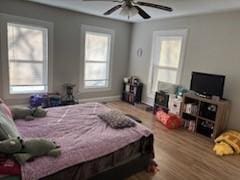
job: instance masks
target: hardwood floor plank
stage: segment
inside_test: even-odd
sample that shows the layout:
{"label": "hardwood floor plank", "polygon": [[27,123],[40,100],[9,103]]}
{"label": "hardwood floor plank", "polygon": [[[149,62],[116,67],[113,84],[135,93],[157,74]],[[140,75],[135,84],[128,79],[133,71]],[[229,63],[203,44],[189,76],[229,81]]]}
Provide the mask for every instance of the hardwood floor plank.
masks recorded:
{"label": "hardwood floor plank", "polygon": [[160,171],[153,175],[144,171],[130,177],[126,180],[236,180],[240,179],[240,155],[220,157],[216,156],[212,150],[214,143],[205,137],[191,133],[183,129],[169,130],[154,118],[153,114],[144,110],[145,106],[141,105],[133,106],[124,102],[118,101],[107,103],[107,106],[118,109],[128,114],[138,117],[143,123],[147,127],[153,131],[154,135],[155,161],[158,163]]}

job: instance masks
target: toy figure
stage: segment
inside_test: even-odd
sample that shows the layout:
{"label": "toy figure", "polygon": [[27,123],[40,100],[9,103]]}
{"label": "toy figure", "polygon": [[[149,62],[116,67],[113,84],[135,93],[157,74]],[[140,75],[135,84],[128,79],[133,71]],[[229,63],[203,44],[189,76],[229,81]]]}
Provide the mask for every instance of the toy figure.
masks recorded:
{"label": "toy figure", "polygon": [[33,160],[34,158],[42,156],[47,156],[58,157],[61,153],[60,146],[56,145],[56,143],[43,139],[39,138],[31,139],[24,141],[20,138],[19,137],[17,138],[13,138],[5,140],[0,142],[0,152],[3,153],[11,155],[21,164],[23,164],[27,161]]}

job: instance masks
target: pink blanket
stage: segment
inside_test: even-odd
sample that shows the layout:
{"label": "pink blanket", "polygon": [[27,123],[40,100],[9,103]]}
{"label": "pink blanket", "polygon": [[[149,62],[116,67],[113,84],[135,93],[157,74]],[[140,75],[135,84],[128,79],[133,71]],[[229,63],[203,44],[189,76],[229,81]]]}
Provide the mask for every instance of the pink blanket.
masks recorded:
{"label": "pink blanket", "polygon": [[150,135],[151,131],[138,123],[136,127],[123,129],[113,129],[110,127],[97,116],[98,113],[109,110],[106,106],[98,103],[87,103],[78,105],[61,107],[48,109],[48,113],[47,117],[31,121],[17,120],[16,124],[21,134],[25,138],[32,138],[39,137],[48,139],[54,141],[61,146],[62,155],[58,158],[48,157],[41,157],[27,163],[21,167],[22,175],[22,180],[29,180],[38,179],[52,174],[71,166],[84,162],[98,158],[118,150],[123,147],[140,139],[141,137]]}

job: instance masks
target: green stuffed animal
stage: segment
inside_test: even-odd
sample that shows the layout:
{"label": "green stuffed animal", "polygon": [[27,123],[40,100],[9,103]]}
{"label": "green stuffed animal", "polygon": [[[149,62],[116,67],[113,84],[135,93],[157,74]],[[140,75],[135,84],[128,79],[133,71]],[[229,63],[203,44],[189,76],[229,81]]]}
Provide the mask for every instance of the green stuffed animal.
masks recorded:
{"label": "green stuffed animal", "polygon": [[11,138],[6,140],[0,141],[0,153],[9,154],[13,154],[21,151],[22,147],[21,141],[22,141],[19,137],[17,138]]}
{"label": "green stuffed animal", "polygon": [[32,115],[32,110],[29,108],[28,107],[14,106],[15,107],[11,107],[11,110],[13,117],[14,120],[21,119],[29,120],[33,120],[34,118]]}
{"label": "green stuffed animal", "polygon": [[37,118],[46,117],[47,113],[47,111],[40,107],[34,108],[31,109],[31,108],[19,106],[16,106],[11,108],[11,111],[13,115],[13,119],[15,120],[20,119],[30,120],[34,120],[35,116]]}
{"label": "green stuffed animal", "polygon": [[33,117],[39,118],[44,117],[46,117],[47,113],[47,111],[40,107],[39,107],[32,109],[32,113]]}
{"label": "green stuffed animal", "polygon": [[58,157],[61,153],[60,146],[56,145],[56,143],[55,142],[51,142],[47,140],[39,138],[32,139],[25,141],[19,138],[14,138],[6,140],[0,142],[0,151],[1,153],[10,154],[21,164],[25,164],[26,161],[34,160],[34,158],[43,156],[47,156]]}

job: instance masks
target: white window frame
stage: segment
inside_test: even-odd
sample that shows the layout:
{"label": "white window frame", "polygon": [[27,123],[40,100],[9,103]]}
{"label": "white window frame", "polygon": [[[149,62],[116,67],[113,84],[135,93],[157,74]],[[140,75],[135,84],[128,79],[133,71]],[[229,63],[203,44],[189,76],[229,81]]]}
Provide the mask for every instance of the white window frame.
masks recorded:
{"label": "white window frame", "polygon": [[[38,64],[39,63],[43,65],[43,84],[41,85],[33,85],[31,86],[44,86],[44,88],[41,92],[41,90],[37,91],[38,90],[33,91],[29,90],[25,90],[24,92],[17,92],[11,91],[11,87],[10,90],[9,89],[11,95],[16,94],[21,94],[38,93],[44,93],[48,92],[48,52],[45,50],[48,50],[48,29],[44,27],[32,26],[27,25],[23,24],[15,23],[7,23],[7,28],[9,24],[17,27],[18,26],[26,28],[35,30],[39,30],[39,31],[43,32],[44,36],[44,45],[46,45],[45,49],[44,47],[43,57],[46,58],[42,61],[38,61],[26,60],[17,61],[19,63],[34,63]],[[15,62],[15,60],[9,59],[8,57],[8,66],[10,62]],[[24,85],[26,86],[24,87],[28,86],[30,87],[31,85]],[[24,86],[23,84],[22,86]],[[9,43],[8,44],[9,46]]]}
{"label": "white window frame", "polygon": [[[3,94],[4,98],[9,99],[27,98],[29,95],[37,93],[43,93],[50,92],[52,91],[53,75],[53,30],[54,26],[53,23],[43,21],[24,17],[21,17],[4,14],[0,14],[1,34],[1,46],[2,56],[1,54],[2,62],[2,74],[3,80],[2,78],[3,84]],[[44,28],[48,30],[48,35],[47,33],[48,40],[47,45],[48,43],[48,53],[47,51],[48,58],[46,70],[47,71],[47,75],[48,77],[44,79],[47,83],[47,89],[43,91],[37,91],[31,92],[29,91],[25,93],[17,94],[11,94],[10,92],[9,75],[8,44],[8,37],[7,30],[8,24],[16,24],[35,27],[38,28]]]}
{"label": "white window frame", "polygon": [[[115,38],[115,34],[114,30],[108,29],[103,28],[94,26],[86,25],[82,25],[81,28],[81,47],[80,51],[81,55],[80,64],[80,76],[79,91],[82,92],[89,92],[106,91],[110,91],[112,88],[112,73],[113,55]],[[85,61],[85,40],[86,34],[87,32],[91,33],[102,34],[107,35],[111,37],[110,53],[108,55],[108,59],[107,61],[108,65],[107,69],[108,69],[107,73],[109,82],[108,83],[108,87],[85,87]]]}
{"label": "white window frame", "polygon": [[[153,102],[154,96],[155,96],[155,92],[152,91],[153,75],[153,70],[155,66],[154,65],[154,61],[157,57],[156,56],[157,53],[156,52],[158,48],[158,44],[157,39],[158,41],[159,37],[177,37],[181,36],[182,38],[182,42],[180,58],[179,67],[177,68],[168,68],[171,69],[177,70],[177,76],[176,83],[177,85],[180,84],[181,80],[181,76],[183,68],[183,66],[185,55],[185,51],[186,47],[188,30],[186,29],[183,29],[179,30],[175,30],[157,31],[153,32],[152,49],[151,57],[151,61],[150,65],[148,82],[147,93],[147,98],[150,98],[150,100],[147,100]],[[164,69],[168,69],[167,67]]]}

